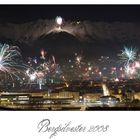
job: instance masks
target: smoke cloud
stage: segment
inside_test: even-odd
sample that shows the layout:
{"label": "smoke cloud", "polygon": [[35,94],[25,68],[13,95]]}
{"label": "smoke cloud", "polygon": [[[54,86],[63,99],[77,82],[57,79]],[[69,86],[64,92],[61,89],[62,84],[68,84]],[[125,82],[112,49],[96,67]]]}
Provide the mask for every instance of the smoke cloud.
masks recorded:
{"label": "smoke cloud", "polygon": [[109,23],[105,22],[100,22],[80,21],[64,21],[64,22],[61,29],[58,29],[57,24],[56,26],[55,20],[49,20],[45,19],[47,20],[40,20],[26,23],[22,24],[16,24],[10,23],[4,24],[0,24],[0,38],[10,39],[10,40],[22,42],[31,42],[39,38],[39,37],[48,35],[49,33],[56,32],[66,32],[74,36],[80,40],[84,41],[87,40],[89,41],[108,40],[112,41],[117,40],[121,42],[130,41],[135,42],[133,41],[139,42],[140,32],[140,24],[138,23],[134,23],[126,22],[128,23],[122,22],[113,22]]}

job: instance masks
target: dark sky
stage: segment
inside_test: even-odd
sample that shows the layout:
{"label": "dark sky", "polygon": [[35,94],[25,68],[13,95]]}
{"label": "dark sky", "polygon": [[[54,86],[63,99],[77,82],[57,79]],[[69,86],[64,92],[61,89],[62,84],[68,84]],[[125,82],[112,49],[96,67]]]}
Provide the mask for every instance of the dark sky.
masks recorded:
{"label": "dark sky", "polygon": [[113,5],[67,5],[1,5],[0,8],[0,18],[1,22],[10,22],[21,23],[38,19],[42,18],[46,18],[51,19],[58,15],[59,15],[66,19],[67,20],[82,20],[101,21],[140,21],[140,6],[138,5]]}

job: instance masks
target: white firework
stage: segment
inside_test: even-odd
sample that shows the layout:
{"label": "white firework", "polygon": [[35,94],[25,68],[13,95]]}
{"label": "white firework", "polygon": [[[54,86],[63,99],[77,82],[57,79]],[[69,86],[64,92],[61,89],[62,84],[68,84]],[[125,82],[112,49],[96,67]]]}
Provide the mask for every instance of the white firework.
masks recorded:
{"label": "white firework", "polygon": [[124,47],[124,50],[122,50],[122,53],[118,55],[120,57],[120,61],[122,64],[123,62],[125,66],[130,64],[130,63],[134,62],[134,61],[137,57],[137,50],[136,49],[131,47],[131,48]]}
{"label": "white firework", "polygon": [[16,46],[10,46],[6,44],[0,44],[0,71],[5,72],[9,72],[13,69],[14,69],[18,66],[17,61],[17,57],[18,59],[21,55],[18,47]]}
{"label": "white firework", "polygon": [[24,68],[27,66],[23,64],[21,60],[21,54],[19,48],[20,47],[14,46],[10,46],[7,44],[1,44],[0,42],[0,74],[2,74],[1,76],[3,76],[2,72],[3,73],[7,73],[6,74],[10,75],[10,76],[13,80],[13,76],[18,78],[19,80],[20,78],[20,76],[23,75],[23,68]]}

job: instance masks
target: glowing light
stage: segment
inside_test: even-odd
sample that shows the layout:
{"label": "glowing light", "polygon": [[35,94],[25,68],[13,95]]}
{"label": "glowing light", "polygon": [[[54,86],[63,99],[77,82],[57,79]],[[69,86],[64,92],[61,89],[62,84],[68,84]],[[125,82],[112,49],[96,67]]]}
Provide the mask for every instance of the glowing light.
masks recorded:
{"label": "glowing light", "polygon": [[44,59],[45,59],[45,52],[43,48],[40,53],[41,53],[41,58]]}
{"label": "glowing light", "polygon": [[130,48],[124,47],[124,51],[123,49],[121,54],[119,54],[119,58],[120,57],[122,63],[125,63],[123,64],[128,65],[133,62],[136,58],[137,54],[137,50],[134,48]]}
{"label": "glowing light", "polygon": [[7,44],[1,44],[0,42],[0,71],[3,72],[11,74],[9,75],[13,74],[14,71],[18,70],[18,69],[20,66],[17,61],[17,57],[18,59],[21,55],[18,47],[16,46],[10,46]]}
{"label": "glowing light", "polygon": [[77,56],[76,59],[76,64],[80,65],[79,64],[81,63],[82,57],[81,56]]}
{"label": "glowing light", "polygon": [[0,63],[2,60],[2,56],[0,56]]}
{"label": "glowing light", "polygon": [[124,69],[127,76],[131,77],[133,73],[134,74],[136,71],[135,67],[136,69],[135,65],[133,68],[132,65],[134,65],[134,61],[136,60],[137,56],[137,50],[136,49],[131,47],[131,48],[124,47],[124,51],[123,49],[121,54],[119,54],[120,60],[120,62],[124,64]]}
{"label": "glowing light", "polygon": [[58,25],[62,25],[63,20],[62,17],[58,16],[56,18],[56,22]]}
{"label": "glowing light", "polygon": [[78,57],[75,59],[79,62],[82,60],[80,59],[82,58]]}
{"label": "glowing light", "polygon": [[119,82],[119,79],[117,78],[116,77],[115,82]]}
{"label": "glowing light", "polygon": [[27,69],[26,72],[27,76],[29,73],[29,69]]}
{"label": "glowing light", "polygon": [[36,74],[34,73],[30,75],[30,80],[33,81],[36,79]]}
{"label": "glowing light", "polygon": [[69,84],[67,83],[65,83],[66,87],[69,87]]}
{"label": "glowing light", "polygon": [[131,75],[135,74],[136,70],[136,68],[129,65],[125,67],[125,71],[128,76],[133,76]]}
{"label": "glowing light", "polygon": [[138,68],[140,68],[140,64],[137,60],[135,63],[135,67]]}
{"label": "glowing light", "polygon": [[91,71],[92,69],[92,67],[88,67],[88,70]]}
{"label": "glowing light", "polygon": [[102,72],[99,72],[100,77],[102,74]]}
{"label": "glowing light", "polygon": [[109,90],[105,84],[102,84],[103,89],[103,93],[105,97],[106,96],[110,95]]}

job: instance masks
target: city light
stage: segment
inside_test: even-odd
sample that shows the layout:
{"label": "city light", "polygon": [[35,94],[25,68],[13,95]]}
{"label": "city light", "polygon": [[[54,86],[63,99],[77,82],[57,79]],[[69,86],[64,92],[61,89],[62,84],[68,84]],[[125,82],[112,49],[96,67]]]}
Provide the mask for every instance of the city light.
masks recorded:
{"label": "city light", "polygon": [[107,84],[102,84],[103,89],[103,93],[105,97],[106,96],[110,95],[109,91],[106,85]]}

